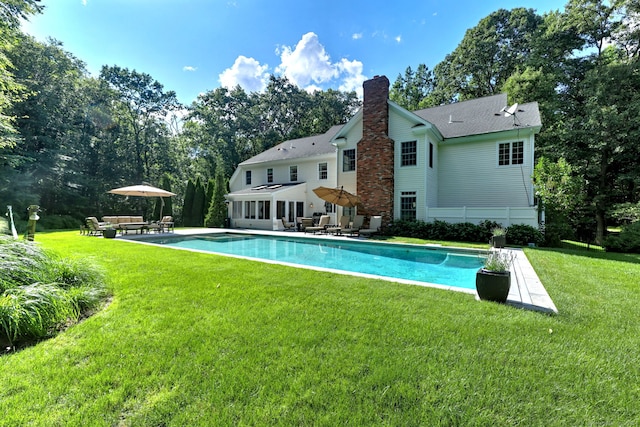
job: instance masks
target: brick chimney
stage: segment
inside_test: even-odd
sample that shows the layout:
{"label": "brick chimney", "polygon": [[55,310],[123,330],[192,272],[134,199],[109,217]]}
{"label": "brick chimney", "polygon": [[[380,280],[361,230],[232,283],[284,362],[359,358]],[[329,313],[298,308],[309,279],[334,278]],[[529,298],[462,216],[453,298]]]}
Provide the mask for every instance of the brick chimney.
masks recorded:
{"label": "brick chimney", "polygon": [[394,141],[388,136],[389,122],[388,106],[389,86],[389,79],[385,76],[375,76],[374,78],[363,83],[364,94],[363,111],[363,135],[357,146],[357,194],[360,196],[364,213],[368,215],[382,215],[382,223],[384,227],[393,219],[394,193]]}

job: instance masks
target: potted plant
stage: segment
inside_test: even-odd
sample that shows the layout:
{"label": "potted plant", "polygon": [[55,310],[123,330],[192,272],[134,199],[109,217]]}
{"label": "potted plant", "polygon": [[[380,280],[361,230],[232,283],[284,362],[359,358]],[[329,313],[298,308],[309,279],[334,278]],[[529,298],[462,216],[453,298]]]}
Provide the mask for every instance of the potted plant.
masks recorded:
{"label": "potted plant", "polygon": [[491,242],[491,246],[495,248],[504,248],[506,244],[506,230],[501,227],[497,227],[492,230]]}
{"label": "potted plant", "polygon": [[104,239],[105,238],[115,238],[116,236],[116,231],[118,231],[111,226],[112,225],[107,225],[105,229],[102,231]]}
{"label": "potted plant", "polygon": [[476,274],[476,288],[478,296],[481,300],[493,301],[502,303],[506,302],[509,293],[511,280],[510,271],[514,256],[512,253],[492,250],[488,253],[483,266]]}

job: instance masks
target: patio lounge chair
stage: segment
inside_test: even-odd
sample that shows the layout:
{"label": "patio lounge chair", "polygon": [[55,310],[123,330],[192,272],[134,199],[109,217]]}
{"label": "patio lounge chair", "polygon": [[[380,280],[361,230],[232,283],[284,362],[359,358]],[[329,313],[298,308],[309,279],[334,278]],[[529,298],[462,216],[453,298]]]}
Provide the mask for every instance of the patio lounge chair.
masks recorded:
{"label": "patio lounge chair", "polygon": [[314,234],[319,231],[322,232],[325,230],[325,226],[329,224],[330,219],[330,215],[322,215],[317,226],[307,227],[305,229],[305,233],[309,232],[313,232]]}
{"label": "patio lounge chair", "polygon": [[368,236],[379,232],[382,224],[382,217],[380,216],[372,216],[370,220],[369,228],[359,230],[358,233],[360,235],[366,235]]}
{"label": "patio lounge chair", "polygon": [[327,233],[337,234],[337,235],[341,234],[343,229],[347,229],[349,226],[349,217],[348,215],[344,215],[340,218],[338,226],[335,226],[327,227],[326,230]]}
{"label": "patio lounge chair", "polygon": [[283,226],[285,231],[290,230],[295,230],[296,226],[296,224],[294,223],[290,223],[286,221],[285,217],[282,217],[281,220]]}
{"label": "patio lounge chair", "polygon": [[96,217],[87,217],[85,221],[86,222],[86,226],[88,233],[86,234],[97,236],[102,235],[104,230],[112,228],[110,223],[106,222],[99,222]]}
{"label": "patio lounge chair", "polygon": [[168,232],[173,232],[174,230],[174,224],[173,217],[171,216],[163,216],[163,217],[159,223],[158,223],[160,227],[159,230],[161,232],[165,232],[165,230]]}
{"label": "patio lounge chair", "polygon": [[349,226],[343,229],[342,228],[342,233],[353,235],[354,233],[358,233],[358,232],[362,227],[364,220],[364,216],[362,215],[356,215],[353,222],[349,224]]}
{"label": "patio lounge chair", "polygon": [[313,225],[313,218],[298,217],[298,231],[305,231],[308,227],[312,227]]}

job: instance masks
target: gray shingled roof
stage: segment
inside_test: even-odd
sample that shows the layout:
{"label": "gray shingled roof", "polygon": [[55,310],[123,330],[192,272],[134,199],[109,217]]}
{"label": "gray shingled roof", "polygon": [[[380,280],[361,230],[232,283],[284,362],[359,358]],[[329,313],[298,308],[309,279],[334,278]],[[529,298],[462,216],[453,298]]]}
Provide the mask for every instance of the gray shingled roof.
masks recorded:
{"label": "gray shingled roof", "polygon": [[336,147],[331,145],[331,141],[335,134],[345,125],[337,125],[330,128],[326,133],[318,135],[286,141],[267,150],[241,163],[241,165],[246,165],[277,160],[282,160],[302,158],[331,153],[336,151]]}
{"label": "gray shingled roof", "polygon": [[[433,124],[440,132],[445,139],[481,134],[485,134],[514,129],[541,126],[541,121],[537,102],[519,105],[515,115],[506,117],[502,110],[507,107],[507,94],[502,94],[490,96],[416,111],[412,113]],[[326,133],[303,138],[285,141],[241,163],[241,165],[247,165],[272,161],[311,157],[335,152],[336,148],[331,143],[332,139],[344,125],[337,125],[330,128]]]}
{"label": "gray shingled roof", "polygon": [[514,116],[505,117],[502,108],[508,107],[506,93],[490,96],[412,112],[436,126],[445,139],[471,135],[484,134],[519,128],[542,126],[537,102],[519,105]]}

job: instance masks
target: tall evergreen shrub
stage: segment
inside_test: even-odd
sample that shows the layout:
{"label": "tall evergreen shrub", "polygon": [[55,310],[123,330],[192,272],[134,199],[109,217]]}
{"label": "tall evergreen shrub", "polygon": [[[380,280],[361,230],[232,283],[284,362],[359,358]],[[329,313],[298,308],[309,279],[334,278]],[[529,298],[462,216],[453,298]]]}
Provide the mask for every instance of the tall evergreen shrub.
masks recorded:
{"label": "tall evergreen shrub", "polygon": [[193,226],[194,222],[193,217],[193,205],[195,193],[195,184],[190,178],[187,183],[183,205],[182,220],[184,226]]}
{"label": "tall evergreen shrub", "polygon": [[205,206],[205,189],[201,179],[198,177],[195,184],[195,191],[192,208],[192,214],[193,222],[192,226],[202,227],[204,226]]}
{"label": "tall evergreen shrub", "polygon": [[[227,192],[227,183],[222,166],[222,162],[218,162],[218,166],[216,170],[214,185],[213,184],[214,189],[205,222],[205,226],[210,227],[224,227],[226,218],[228,214],[227,207],[224,196]],[[212,185],[210,181],[210,186]]]}

